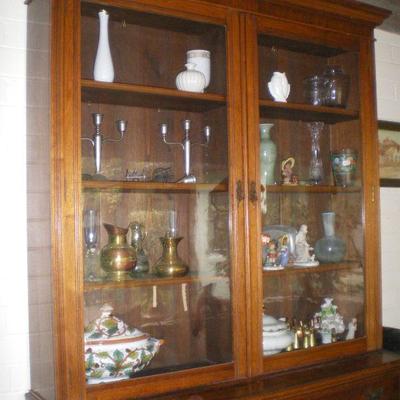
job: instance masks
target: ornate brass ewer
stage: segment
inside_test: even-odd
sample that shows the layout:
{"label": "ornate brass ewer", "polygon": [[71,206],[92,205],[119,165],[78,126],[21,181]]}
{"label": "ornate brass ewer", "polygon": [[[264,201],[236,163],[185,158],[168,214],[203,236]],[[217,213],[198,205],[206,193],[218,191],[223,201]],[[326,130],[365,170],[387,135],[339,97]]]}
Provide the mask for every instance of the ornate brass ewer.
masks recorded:
{"label": "ornate brass ewer", "polygon": [[127,243],[127,237],[128,229],[127,229],[104,223],[103,225],[108,234],[108,244],[102,248],[100,257],[101,259],[101,267],[108,273],[107,278],[112,280],[119,281],[129,279],[132,271],[136,264],[136,253],[134,248]]}
{"label": "ornate brass ewer", "polygon": [[180,237],[164,236],[166,237],[159,237],[163,247],[163,252],[161,257],[155,266],[155,270],[156,274],[162,277],[178,277],[186,275],[189,271],[189,267],[181,260],[177,253],[177,248],[178,244],[184,237]]}

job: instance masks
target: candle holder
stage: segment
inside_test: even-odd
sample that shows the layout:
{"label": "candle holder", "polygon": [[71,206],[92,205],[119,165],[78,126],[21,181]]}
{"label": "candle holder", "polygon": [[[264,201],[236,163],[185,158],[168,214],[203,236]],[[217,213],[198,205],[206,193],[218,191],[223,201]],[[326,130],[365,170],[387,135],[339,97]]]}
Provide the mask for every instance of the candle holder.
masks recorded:
{"label": "candle holder", "polygon": [[202,146],[207,147],[209,143],[211,134],[211,130],[209,126],[205,126],[203,131],[204,137],[204,142],[198,142],[192,143],[190,137],[190,132],[191,120],[184,120],[183,123],[184,137],[182,142],[169,142],[167,139],[168,130],[168,126],[166,123],[162,123],[160,127],[160,131],[162,138],[163,142],[168,145],[177,145],[181,147],[184,153],[184,169],[185,173],[183,177],[178,180],[177,183],[196,183],[196,178],[191,172],[191,146]]}
{"label": "candle holder", "polygon": [[119,133],[120,137],[116,139],[105,138],[101,131],[101,125],[103,121],[103,114],[99,113],[92,113],[93,123],[95,127],[95,132],[92,138],[88,137],[82,137],[81,140],[85,140],[90,142],[94,149],[95,168],[96,174],[99,174],[101,170],[102,145],[107,142],[120,142],[123,138],[126,131],[127,124],[126,120],[116,120],[117,129]]}

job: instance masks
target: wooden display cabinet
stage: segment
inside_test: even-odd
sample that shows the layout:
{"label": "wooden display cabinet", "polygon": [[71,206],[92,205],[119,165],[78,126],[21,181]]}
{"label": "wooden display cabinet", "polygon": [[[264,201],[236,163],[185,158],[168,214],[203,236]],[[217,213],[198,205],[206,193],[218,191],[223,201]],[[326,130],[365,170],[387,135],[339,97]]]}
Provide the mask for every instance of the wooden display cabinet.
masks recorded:
{"label": "wooden display cabinet", "polygon": [[[398,389],[397,357],[367,352],[381,349],[378,225],[378,188],[372,31],[388,15],[385,11],[351,1],[311,0],[254,1],[60,0],[53,1],[52,119],[53,123],[53,251],[55,304],[56,383],[58,399],[95,400],[143,398],[223,399],[246,398],[316,398],[316,389],[325,391],[324,398],[335,398],[335,381],[362,395],[362,384],[376,371],[387,378],[381,393],[395,393]],[[123,380],[95,383],[85,378],[84,326],[98,317],[101,305],[112,304],[116,317],[164,342],[149,366]],[[323,235],[321,211],[335,211],[337,235],[347,243],[343,260],[300,269],[291,263],[280,270],[264,270],[261,236],[273,224],[299,229],[302,224],[308,225],[308,242],[313,246]],[[355,338],[348,341],[341,331],[336,343],[322,344],[317,329],[313,348],[284,349],[272,355],[263,355],[262,314],[309,323],[327,296],[333,298],[346,325],[354,318],[358,319]],[[149,273],[120,280],[112,279],[101,270],[100,251],[108,241],[103,222],[126,228],[135,220],[142,224],[146,232],[144,247],[150,266]],[[346,108],[306,104],[303,79],[321,73],[328,65],[340,65],[351,80]],[[175,85],[176,75],[184,69],[187,50],[204,48],[211,52],[211,83],[204,93],[178,91]],[[176,211],[178,235],[183,238],[177,250],[190,271],[183,277],[158,277],[155,267],[162,251],[160,240],[169,229],[171,211]],[[168,123],[168,140],[178,142],[183,137],[182,120],[190,120],[192,140],[200,142],[203,126],[211,126],[209,146],[192,147],[191,170],[198,180],[194,183],[176,183],[185,172],[181,147],[163,143],[159,125]],[[109,37],[115,75],[113,83],[92,80],[99,32],[98,12],[104,8],[109,14]],[[259,123],[273,123],[272,138],[278,148],[274,184],[265,185],[260,179]],[[335,186],[330,163],[331,151],[344,148],[355,149],[358,155],[355,184],[348,187]],[[115,120],[127,120],[127,130],[121,142],[103,144],[101,175],[94,173],[93,145],[80,139],[94,134],[93,113],[103,113],[102,134],[108,138],[116,137]],[[317,185],[309,184],[311,145],[308,122],[324,122],[320,145],[324,179]],[[274,71],[285,72],[292,88],[286,103],[272,100],[267,85]],[[88,209],[95,209],[99,218],[94,256],[89,260],[83,216]],[[289,156],[294,157],[298,185],[281,185],[280,162]],[[142,171],[146,177],[142,182],[126,180],[126,171]],[[169,171],[166,181],[155,180],[153,171],[162,168]],[[335,361],[343,356],[356,358],[340,362]]]}

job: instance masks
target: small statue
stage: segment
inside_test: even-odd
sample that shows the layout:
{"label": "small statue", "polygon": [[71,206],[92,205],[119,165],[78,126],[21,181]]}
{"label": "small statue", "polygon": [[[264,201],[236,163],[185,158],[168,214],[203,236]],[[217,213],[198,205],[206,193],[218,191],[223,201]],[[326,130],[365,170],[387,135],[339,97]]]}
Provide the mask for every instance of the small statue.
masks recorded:
{"label": "small statue", "polygon": [[296,254],[295,265],[307,267],[318,266],[319,262],[315,260],[315,255],[311,255],[310,252],[314,249],[307,243],[307,234],[308,230],[307,225],[303,224],[300,228],[296,236],[295,242]]}
{"label": "small statue", "polygon": [[314,322],[315,328],[319,330],[322,338],[322,343],[327,344],[337,340],[337,336],[342,334],[345,330],[343,318],[337,311],[337,306],[333,304],[333,298],[325,298],[324,302],[321,306],[321,310],[314,315]]}
{"label": "small statue", "polygon": [[278,240],[280,244],[279,249],[278,260],[277,264],[283,267],[287,266],[289,259],[288,239],[288,235],[283,235],[282,237],[278,239]]}
{"label": "small statue", "polygon": [[295,164],[295,160],[292,156],[282,161],[281,166],[282,185],[297,185],[298,183],[298,178],[297,176],[293,174],[293,168]]}
{"label": "small statue", "polygon": [[355,338],[355,333],[357,329],[357,320],[356,318],[352,318],[352,319],[348,324],[348,330],[346,336],[346,340],[351,340]]}
{"label": "small statue", "polygon": [[283,269],[283,267],[280,263],[282,258],[281,250],[278,250],[278,242],[272,238],[268,233],[263,233],[262,236],[263,258],[263,269],[268,270],[274,270]]}

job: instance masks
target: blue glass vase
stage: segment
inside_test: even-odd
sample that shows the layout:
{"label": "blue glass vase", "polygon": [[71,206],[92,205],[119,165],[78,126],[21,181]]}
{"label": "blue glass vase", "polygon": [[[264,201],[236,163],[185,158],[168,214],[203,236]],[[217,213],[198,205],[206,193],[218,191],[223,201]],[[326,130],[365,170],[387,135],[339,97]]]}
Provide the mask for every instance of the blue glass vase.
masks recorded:
{"label": "blue glass vase", "polygon": [[335,235],[335,212],[321,212],[323,222],[324,232],[325,236],[317,241],[314,249],[316,257],[320,262],[325,263],[337,263],[343,260],[346,250],[346,246],[344,241],[336,236]]}

